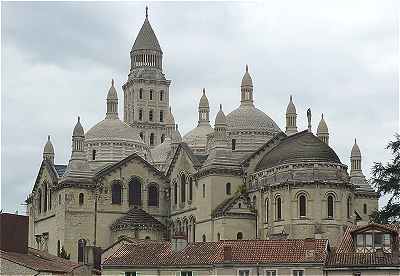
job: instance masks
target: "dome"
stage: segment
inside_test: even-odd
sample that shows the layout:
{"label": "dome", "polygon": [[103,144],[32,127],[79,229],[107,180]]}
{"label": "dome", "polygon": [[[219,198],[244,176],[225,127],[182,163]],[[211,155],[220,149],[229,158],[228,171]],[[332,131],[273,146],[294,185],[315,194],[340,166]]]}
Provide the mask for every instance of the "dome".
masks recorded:
{"label": "dome", "polygon": [[226,117],[223,111],[222,110],[222,105],[220,105],[220,109],[216,116],[215,121],[215,125],[226,125]]}
{"label": "dome", "polygon": [[203,107],[204,108],[209,108],[209,102],[207,97],[205,93],[205,89],[203,87],[203,94],[200,100],[199,104],[199,108]]}
{"label": "dome", "polygon": [[230,131],[241,130],[260,131],[264,131],[268,130],[274,132],[281,132],[278,126],[270,117],[260,110],[256,108],[252,105],[241,105],[236,109],[234,110],[226,116],[228,127]]}
{"label": "dome", "polygon": [[214,131],[212,127],[208,124],[200,124],[195,128],[184,135],[183,140],[185,142],[189,145],[190,148],[196,148],[200,147],[205,149],[207,144],[207,135],[213,132]]}
{"label": "dome", "polygon": [[73,132],[73,136],[84,136],[84,131],[82,126],[80,122],[80,118],[78,115],[78,120],[74,128]]}
{"label": "dome", "polygon": [[292,100],[292,96],[290,96],[290,100],[288,105],[287,107],[286,114],[296,114],[296,108]]}
{"label": "dome", "polygon": [[116,140],[134,142],[138,143],[143,144],[143,142],[140,137],[138,133],[134,128],[130,126],[118,119],[110,119],[106,118],[87,131],[86,136],[86,141],[95,140]]}
{"label": "dome", "polygon": [[270,151],[266,153],[257,166],[256,171],[267,169],[280,165],[285,164],[305,162],[324,162],[341,163],[339,158],[332,148],[315,136],[310,132],[306,130],[285,138],[281,140],[279,144]]}
{"label": "dome", "polygon": [[327,134],[328,132],[328,128],[323,116],[323,113],[321,116],[321,119],[317,128],[317,133],[320,134]]}
{"label": "dome", "polygon": [[170,154],[172,148],[171,147],[171,139],[172,138],[168,137],[166,138],[165,138],[164,142],[151,149],[151,153],[154,163],[164,163],[167,159]]}
{"label": "dome", "polygon": [[45,145],[43,153],[46,154],[54,154],[54,148],[50,139],[50,135],[48,135],[48,139]]}
{"label": "dome", "polygon": [[242,79],[242,83],[241,84],[242,88],[244,86],[253,86],[252,78],[251,77],[248,71],[248,65],[246,65],[246,71]]}
{"label": "dome", "polygon": [[357,146],[356,138],[355,141],[351,151],[351,157],[361,157],[361,152],[358,145]]}

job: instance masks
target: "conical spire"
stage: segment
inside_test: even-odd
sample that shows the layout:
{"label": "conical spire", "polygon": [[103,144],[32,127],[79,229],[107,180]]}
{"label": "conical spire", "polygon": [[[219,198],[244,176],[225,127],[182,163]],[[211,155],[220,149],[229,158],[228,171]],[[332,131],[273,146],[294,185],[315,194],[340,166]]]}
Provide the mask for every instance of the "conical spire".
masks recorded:
{"label": "conical spire", "polygon": [[324,143],[329,144],[329,133],[327,125],[324,119],[323,113],[321,116],[321,119],[317,128],[317,135]]}
{"label": "conical spire", "polygon": [[360,149],[357,143],[356,139],[355,138],[354,143],[354,144],[351,151],[350,161],[351,165],[350,172],[350,182],[355,185],[357,190],[362,191],[373,192],[374,190],[369,184],[364,175],[362,171],[362,158]]}
{"label": "conical spire", "polygon": [[219,126],[226,126],[227,122],[226,124],[226,117],[222,109],[222,104],[220,104],[220,108],[218,113],[217,113],[215,121],[215,125],[216,127]]}
{"label": "conical spire", "polygon": [[117,92],[114,86],[114,79],[112,79],[111,84],[111,86],[108,92],[106,102],[107,102],[107,106],[106,119],[118,119],[118,97]]}
{"label": "conical spire", "polygon": [[357,143],[356,137],[354,140],[354,144],[351,151],[351,157],[357,157],[361,158],[361,152]]}
{"label": "conical spire", "polygon": [[54,163],[54,158],[55,154],[54,152],[54,148],[50,139],[50,135],[48,135],[48,139],[44,147],[43,154],[43,159],[50,161],[53,165]]}
{"label": "conical spire", "polygon": [[248,66],[247,64],[246,66],[246,70],[244,75],[242,79],[241,86],[241,105],[253,105],[253,84],[252,79],[249,73]]}
{"label": "conical spire", "polygon": [[209,125],[209,110],[210,112],[209,106],[209,102],[205,92],[205,88],[203,88],[203,93],[199,103],[199,106],[198,110],[199,116],[198,125]]}
{"label": "conical spire", "polygon": [[84,131],[82,126],[80,122],[80,118],[78,115],[78,119],[73,131],[73,137],[84,137]]}
{"label": "conical spire", "polygon": [[146,15],[145,20],[137,36],[133,46],[132,51],[143,50],[153,50],[162,52],[162,51],[157,38],[150,23],[148,19],[148,8],[146,5]]}
{"label": "conical spire", "polygon": [[292,99],[292,95],[290,95],[290,98],[289,103],[287,107],[286,114],[286,133],[288,136],[293,134],[297,133],[297,118],[296,109]]}

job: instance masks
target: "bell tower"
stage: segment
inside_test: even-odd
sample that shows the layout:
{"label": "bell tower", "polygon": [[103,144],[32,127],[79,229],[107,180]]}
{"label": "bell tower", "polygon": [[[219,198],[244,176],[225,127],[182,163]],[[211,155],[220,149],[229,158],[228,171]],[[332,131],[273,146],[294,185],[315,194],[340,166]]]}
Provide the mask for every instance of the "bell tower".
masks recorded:
{"label": "bell tower", "polygon": [[124,122],[138,129],[142,138],[147,145],[153,147],[161,143],[166,134],[166,117],[169,111],[169,88],[171,81],[166,79],[162,69],[163,61],[162,62],[163,54],[157,38],[149,22],[148,9],[146,6],[145,20],[136,38],[130,54],[131,62],[127,82],[123,85],[124,97]]}

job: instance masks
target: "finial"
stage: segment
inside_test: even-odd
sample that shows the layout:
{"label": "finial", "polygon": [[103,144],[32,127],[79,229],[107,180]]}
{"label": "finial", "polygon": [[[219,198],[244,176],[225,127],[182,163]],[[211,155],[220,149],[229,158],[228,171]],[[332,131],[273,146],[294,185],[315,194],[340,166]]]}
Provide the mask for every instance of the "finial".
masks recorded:
{"label": "finial", "polygon": [[48,141],[50,141],[50,135],[48,135]]}
{"label": "finial", "polygon": [[113,77],[111,83],[112,87],[114,87],[114,80]]}
{"label": "finial", "polygon": [[146,18],[147,20],[148,16],[148,7],[147,4],[145,9],[146,11],[145,10]]}
{"label": "finial", "polygon": [[324,117],[323,112],[321,115],[322,120]]}
{"label": "finial", "polygon": [[203,95],[205,95],[205,88],[203,88]]}
{"label": "finial", "polygon": [[290,101],[292,101],[292,95],[290,95]]}
{"label": "finial", "polygon": [[311,115],[312,117],[311,112],[311,108],[308,108],[307,112],[308,126],[308,131],[311,132]]}
{"label": "finial", "polygon": [[178,130],[178,124],[176,124],[176,130]]}
{"label": "finial", "polygon": [[355,137],[354,142],[356,145],[357,143],[356,138]]}
{"label": "finial", "polygon": [[248,65],[246,63],[246,72],[248,72]]}
{"label": "finial", "polygon": [[222,112],[222,104],[220,104],[220,109]]}
{"label": "finial", "polygon": [[78,116],[78,122],[80,122],[80,116]]}

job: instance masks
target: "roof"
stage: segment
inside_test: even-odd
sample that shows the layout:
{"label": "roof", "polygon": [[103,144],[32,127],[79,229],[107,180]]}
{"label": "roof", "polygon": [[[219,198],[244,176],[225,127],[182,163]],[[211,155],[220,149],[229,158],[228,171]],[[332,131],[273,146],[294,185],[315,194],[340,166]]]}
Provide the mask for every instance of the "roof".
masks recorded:
{"label": "roof", "polygon": [[80,118],[78,115],[78,120],[74,128],[73,132],[73,136],[84,136],[84,131],[82,126],[80,122]]}
{"label": "roof", "polygon": [[114,230],[124,229],[136,226],[145,226],[154,227],[162,229],[166,228],[165,227],[162,223],[149,214],[143,210],[139,208],[135,207],[133,207],[126,214],[119,218],[112,224],[110,228]]}
{"label": "roof", "polygon": [[318,125],[317,129],[317,133],[320,134],[328,134],[328,128],[326,122],[325,122],[323,114],[321,115],[321,119]]}
{"label": "roof", "polygon": [[251,77],[248,71],[248,65],[246,65],[246,71],[242,79],[241,85],[242,87],[245,86],[253,86],[252,78]]}
{"label": "roof", "polygon": [[361,157],[361,152],[357,143],[356,139],[355,138],[354,144],[351,151],[351,157]]}
{"label": "roof", "polygon": [[187,143],[191,148],[204,148],[204,151],[205,150],[207,143],[207,135],[213,132],[214,130],[207,121],[206,125],[205,123],[201,123],[196,127],[183,136],[183,141]]}
{"label": "roof", "polygon": [[220,108],[216,116],[215,121],[215,126],[218,125],[226,125],[226,118],[224,113],[222,109],[222,105],[220,103]]}
{"label": "roof", "polygon": [[45,145],[43,153],[45,154],[47,154],[45,153],[54,154],[54,148],[50,139],[50,135],[48,135],[48,139]]}
{"label": "roof", "polygon": [[203,107],[204,108],[209,108],[209,102],[207,97],[205,93],[205,88],[203,88],[203,93],[201,98],[199,102],[199,108]]}
{"label": "roof", "polygon": [[58,177],[62,177],[67,167],[67,165],[54,165],[54,167],[58,176]]}
{"label": "roof", "polygon": [[211,265],[222,264],[228,261],[224,257],[224,248],[231,247],[231,262],[243,264],[277,264],[300,263],[312,263],[321,264],[325,262],[327,255],[328,240],[307,239],[305,240],[229,240],[214,242],[197,242],[188,244],[182,251],[177,252],[173,252],[171,248],[171,242],[165,241],[152,241],[138,240],[123,246],[103,262],[103,266],[177,266],[204,265]]}
{"label": "roof", "polygon": [[81,266],[80,264],[67,260],[33,248],[28,248],[28,253],[26,254],[11,252],[0,250],[0,258],[5,259],[37,271],[44,272],[53,272],[62,274],[65,273],[69,273]]}
{"label": "roof", "polygon": [[[234,205],[240,201],[244,204],[246,209],[247,208],[251,210],[252,215],[255,215],[255,211],[252,210],[254,210],[249,197],[248,194],[240,194],[238,193],[226,199],[219,204],[217,206],[213,211],[212,213],[212,217],[218,217],[222,216],[235,214],[235,213],[235,212],[231,210]],[[244,214],[242,213],[236,213],[237,214]]]}
{"label": "roof", "polygon": [[290,99],[289,103],[287,107],[286,114],[296,114],[296,109],[294,104],[292,100],[292,95],[290,95]]}
{"label": "roof", "polygon": [[171,138],[170,137],[166,137],[164,141],[160,144],[156,146],[150,150],[153,160],[156,163],[162,163],[166,162],[168,158],[171,154],[172,150],[171,142]]}
{"label": "roof", "polygon": [[162,52],[162,51],[157,38],[153,30],[147,17],[146,18],[137,36],[131,51],[142,50],[154,50]]}
{"label": "roof", "polygon": [[369,229],[377,229],[382,231],[386,231],[394,233],[397,233],[397,238],[400,233],[400,225],[388,224],[386,225],[374,224],[358,226],[360,225],[354,225],[348,226],[343,236],[339,245],[336,250],[332,253],[328,259],[327,264],[328,267],[365,266],[387,266],[400,265],[400,260],[398,256],[396,258],[396,254],[391,254],[382,252],[368,253],[356,253],[352,235],[355,233],[365,231]]}
{"label": "roof", "polygon": [[111,84],[111,86],[108,92],[107,97],[108,100],[118,100],[118,97],[117,92],[114,86],[114,79],[112,79]]}
{"label": "roof", "polygon": [[304,162],[324,162],[341,163],[339,158],[332,148],[308,131],[306,130],[296,134],[283,138],[277,146],[276,146],[263,157],[256,167],[256,171],[258,171],[284,164]]}

